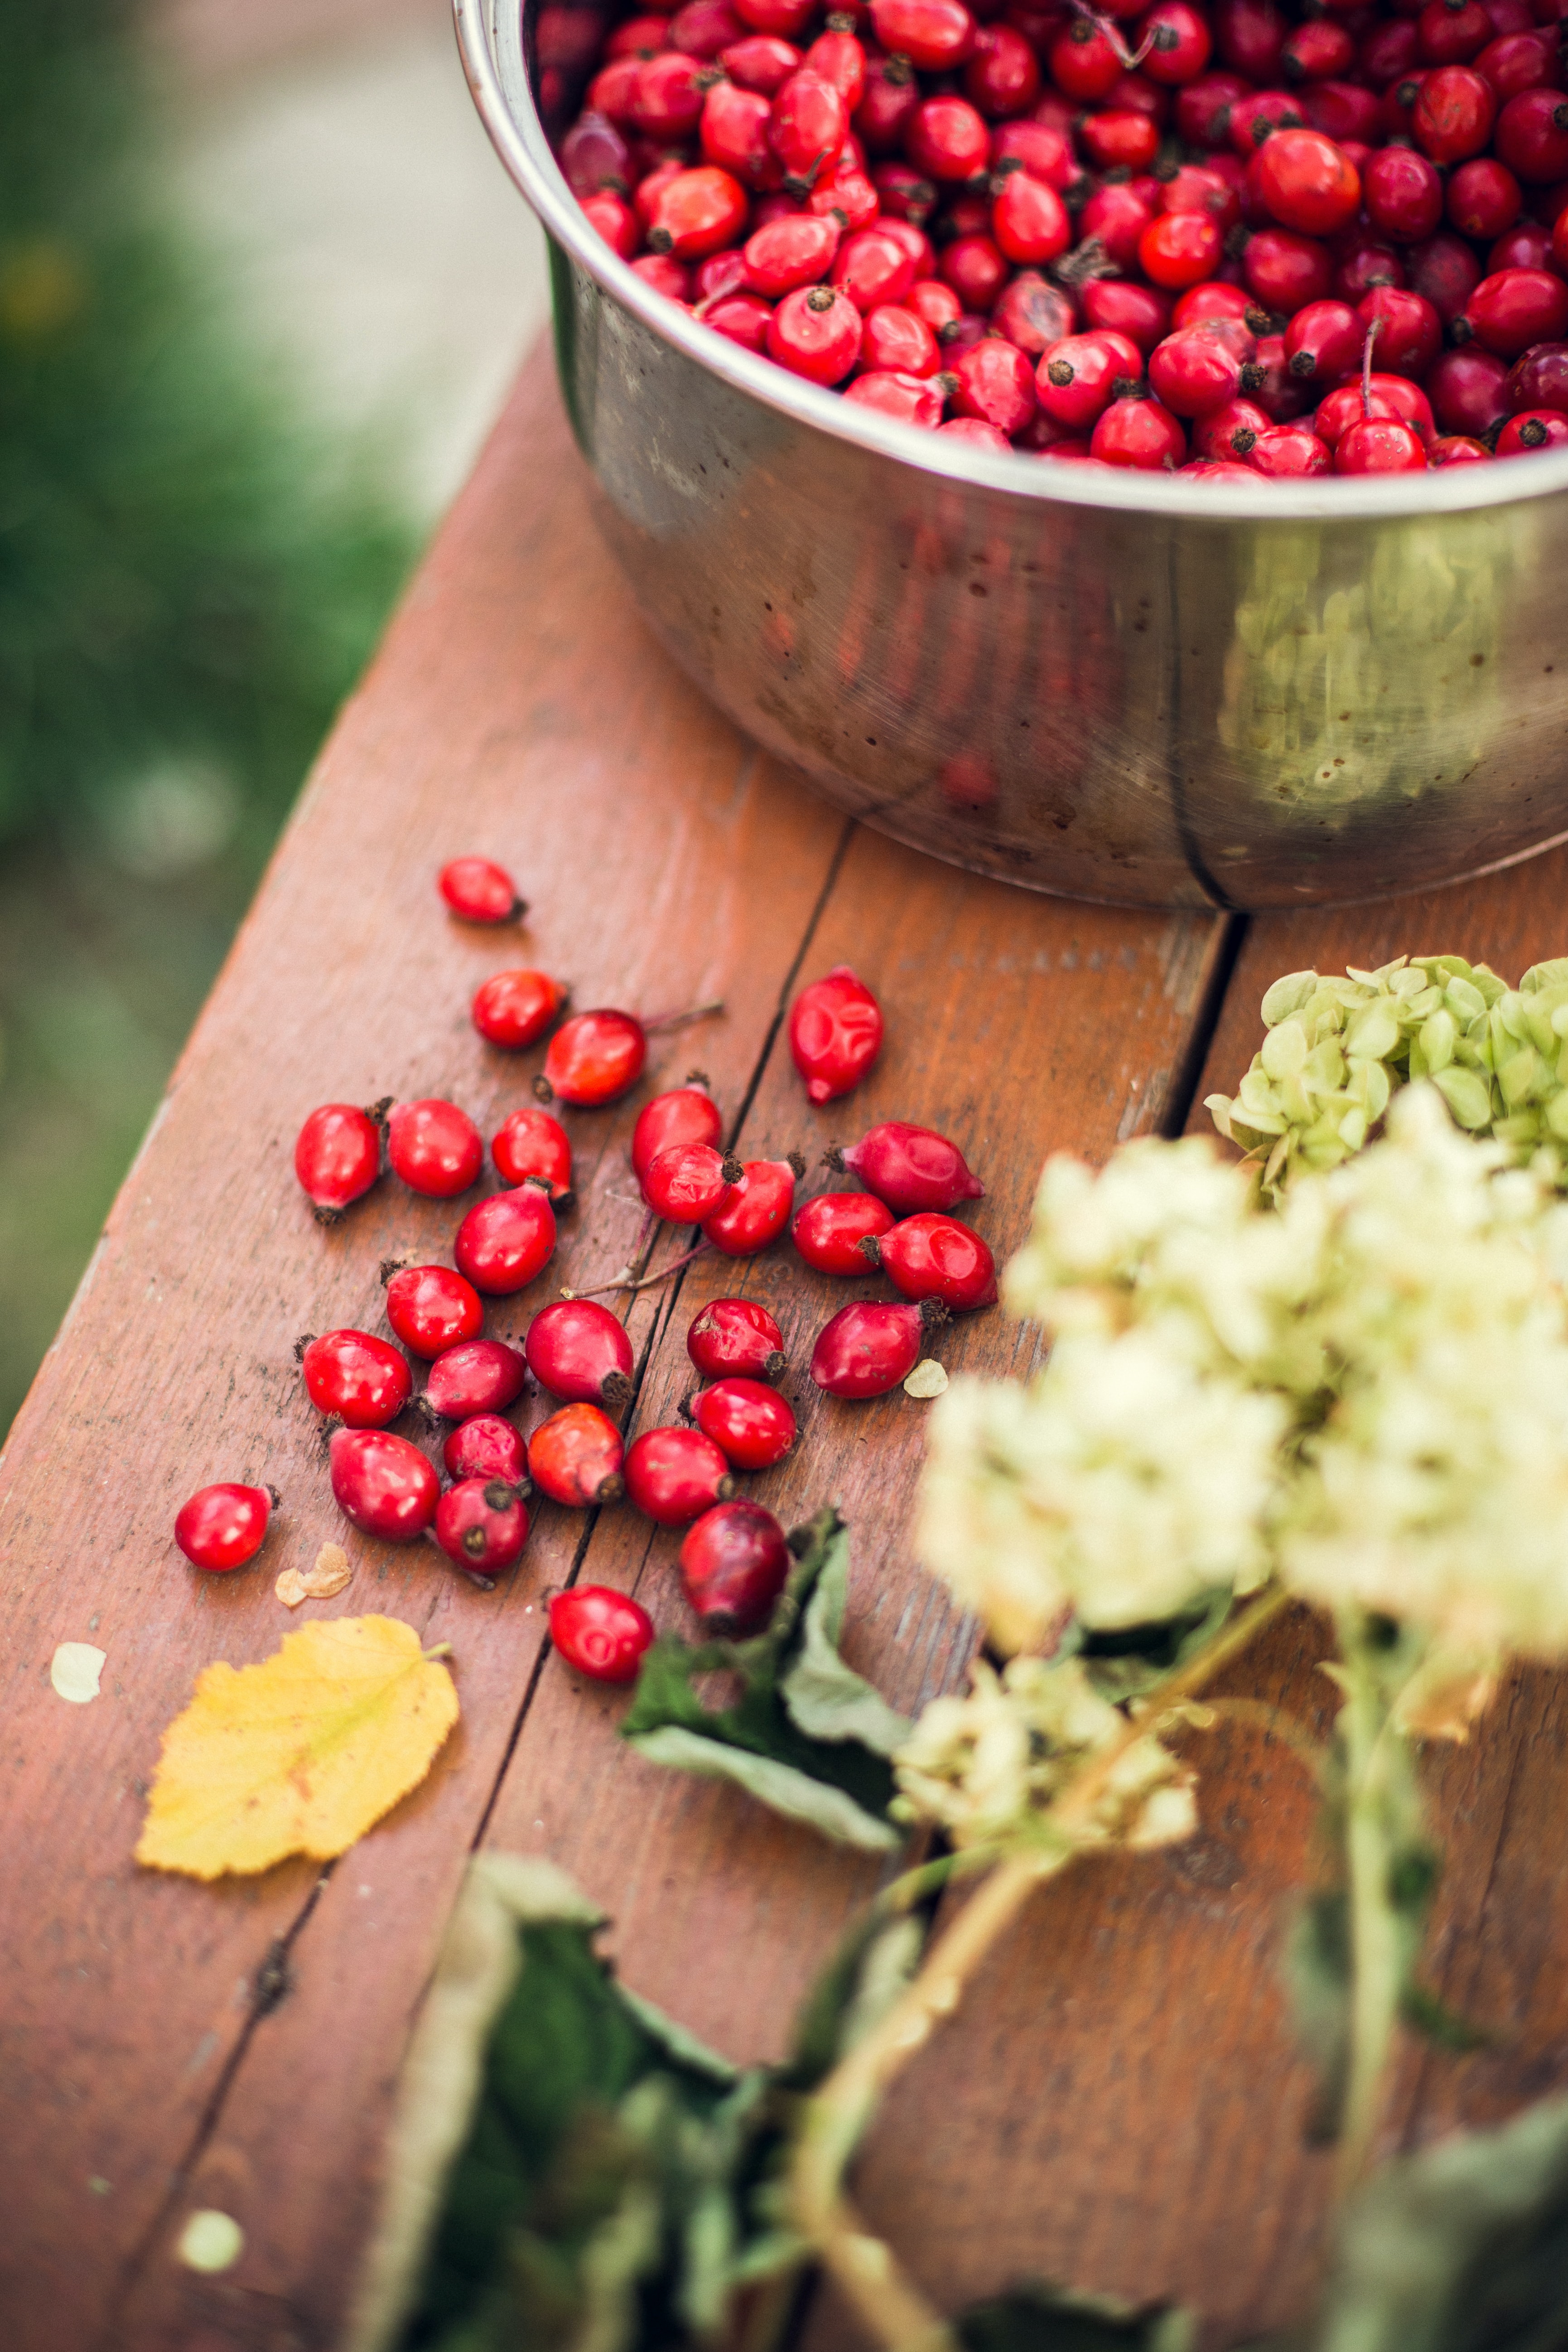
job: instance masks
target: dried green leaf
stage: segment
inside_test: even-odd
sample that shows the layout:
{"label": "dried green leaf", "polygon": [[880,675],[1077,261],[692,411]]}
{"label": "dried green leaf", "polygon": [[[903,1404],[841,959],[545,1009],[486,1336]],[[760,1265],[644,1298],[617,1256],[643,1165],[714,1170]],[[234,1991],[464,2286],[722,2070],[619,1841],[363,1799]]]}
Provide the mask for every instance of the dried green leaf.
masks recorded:
{"label": "dried green leaf", "polygon": [[1186,2312],[1165,2305],[1135,2308],[1111,2298],[1076,2294],[1047,2284],[1024,2286],[960,2315],[954,2326],[968,2352],[1191,2352],[1197,2339],[1193,2321]]}
{"label": "dried green leaf", "polygon": [[904,1832],[870,1813],[841,1790],[799,1768],[708,1735],[675,1726],[665,1726],[635,1737],[631,1744],[650,1761],[704,1776],[729,1780],[783,1817],[815,1829],[833,1842],[873,1852],[896,1850],[903,1843]]}
{"label": "dried green leaf", "polygon": [[849,1543],[847,1529],[840,1527],[827,1541],[816,1581],[802,1614],[799,1644],[778,1683],[781,1696],[794,1723],[810,1738],[828,1741],[854,1739],[877,1755],[889,1757],[909,1738],[911,1723],[889,1706],[873,1685],[847,1664],[838,1649],[847,1601]]}

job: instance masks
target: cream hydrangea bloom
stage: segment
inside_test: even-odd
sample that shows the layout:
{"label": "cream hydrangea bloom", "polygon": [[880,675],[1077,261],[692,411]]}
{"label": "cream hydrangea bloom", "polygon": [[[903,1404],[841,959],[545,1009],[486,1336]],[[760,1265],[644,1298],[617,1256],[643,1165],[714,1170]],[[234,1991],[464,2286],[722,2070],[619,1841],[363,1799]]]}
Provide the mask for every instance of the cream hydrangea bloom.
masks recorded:
{"label": "cream hydrangea bloom", "polygon": [[[974,1663],[968,1693],[933,1700],[894,1759],[900,1792],[893,1809],[904,1817],[939,1822],[959,1846],[1051,1840],[1048,1809],[1095,1754],[1126,1735],[1126,1717],[1092,1688],[1077,1659],[1049,1665],[1037,1657],[1018,1657],[998,1674],[983,1660]],[[1192,1833],[1196,1821],[1192,1773],[1150,1735],[1130,1744],[1112,1766],[1087,1822],[1074,1826],[1072,1845],[1122,1844],[1138,1848],[1177,1841]]]}

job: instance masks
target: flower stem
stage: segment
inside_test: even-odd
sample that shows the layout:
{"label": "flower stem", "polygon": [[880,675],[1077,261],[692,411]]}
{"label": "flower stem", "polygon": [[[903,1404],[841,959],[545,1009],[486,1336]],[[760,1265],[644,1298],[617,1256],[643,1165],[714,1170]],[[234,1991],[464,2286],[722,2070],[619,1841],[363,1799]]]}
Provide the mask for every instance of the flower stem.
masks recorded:
{"label": "flower stem", "polygon": [[1346,1766],[1346,1845],[1350,1937],[1350,2055],[1335,2171],[1335,2194],[1342,2202],[1359,2184],[1370,2165],[1399,2009],[1404,1964],[1400,1928],[1391,1893],[1390,1810],[1386,1774],[1390,1732],[1388,1702],[1364,1654],[1357,1626],[1342,1622],[1342,1641],[1346,1661],[1346,1700],[1339,1719]]}

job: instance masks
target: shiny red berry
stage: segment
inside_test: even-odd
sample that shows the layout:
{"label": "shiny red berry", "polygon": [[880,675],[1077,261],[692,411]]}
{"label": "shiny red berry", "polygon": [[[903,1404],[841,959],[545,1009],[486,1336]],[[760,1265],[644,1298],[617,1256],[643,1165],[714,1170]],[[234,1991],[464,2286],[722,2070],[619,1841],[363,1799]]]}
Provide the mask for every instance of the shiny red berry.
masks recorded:
{"label": "shiny red berry", "polygon": [[556,1223],[550,1200],[543,1187],[531,1181],[518,1188],[489,1196],[469,1211],[458,1229],[452,1251],[459,1271],[484,1295],[504,1295],[522,1289],[542,1272],[556,1247]]}
{"label": "shiny red berry", "polygon": [[[673,144],[689,137],[700,121],[705,88],[703,70],[698,61],[679,52],[668,51],[642,62],[637,68],[629,107],[632,124],[647,138],[661,144]],[[605,105],[603,96],[595,102]]]}
{"label": "shiny red berry", "polygon": [[278,1497],[271,1488],[226,1482],[205,1486],[191,1496],[175,1517],[174,1534],[177,1546],[193,1565],[211,1572],[226,1572],[244,1566],[258,1550],[266,1536],[272,1509],[277,1508]]}
{"label": "shiny red berry", "polygon": [[1373,227],[1398,243],[1415,243],[1431,236],[1442,220],[1445,186],[1436,167],[1426,156],[1408,147],[1388,146],[1380,148],[1368,161],[1363,183],[1366,211]]}
{"label": "shiny red berry", "polygon": [[1332,278],[1332,262],[1327,248],[1319,239],[1282,226],[1261,229],[1248,240],[1241,264],[1247,287],[1264,310],[1289,316],[1305,305],[1329,298]]}
{"label": "shiny red berry", "polygon": [[735,1491],[724,1454],[713,1441],[693,1427],[666,1426],[647,1431],[635,1440],[626,1454],[624,1468],[626,1495],[634,1505],[660,1525],[683,1526]]}
{"label": "shiny red berry", "polygon": [[590,1679],[618,1685],[635,1681],[642,1658],[655,1639],[655,1627],[647,1612],[635,1600],[606,1586],[575,1586],[552,1597],[548,1606],[551,1639],[567,1665]]}
{"label": "shiny red berry", "polygon": [[353,1328],[341,1328],[298,1342],[296,1352],[310,1402],[320,1411],[353,1429],[382,1428],[397,1416],[412,1396],[412,1375],[406,1359],[385,1340]]}
{"label": "shiny red berry", "polygon": [[721,1118],[704,1080],[694,1072],[684,1086],[656,1097],[643,1108],[635,1125],[630,1150],[632,1165],[640,1186],[655,1157],[681,1144],[702,1143],[718,1147],[722,1134]]}
{"label": "shiny red berry", "polygon": [[811,1378],[819,1388],[837,1398],[858,1400],[879,1396],[900,1383],[919,1361],[930,1333],[945,1319],[946,1310],[938,1300],[927,1298],[919,1305],[868,1301],[854,1302],[834,1316],[817,1338],[810,1366]]}
{"label": "shiny red berry", "polygon": [[1260,149],[1256,165],[1258,191],[1270,215],[1283,226],[1314,236],[1331,236],[1352,222],[1362,204],[1362,181],[1358,172],[1335,142],[1316,130],[1304,128],[1277,131]]}
{"label": "shiny red berry", "polygon": [[753,1255],[768,1246],[784,1228],[793,1208],[796,1181],[805,1172],[798,1155],[781,1160],[747,1160],[739,1180],[733,1182],[720,1207],[704,1220],[701,1228],[705,1239],[724,1254],[738,1256]]}
{"label": "shiny red berry", "polygon": [[474,1026],[488,1042],[512,1051],[529,1046],[543,1035],[566,1002],[569,992],[545,973],[526,968],[498,972],[481,983],[474,997],[471,1011]]}
{"label": "shiny red berry", "polygon": [[1492,462],[1494,453],[1482,443],[1469,436],[1440,436],[1428,446],[1428,458],[1433,468],[1479,462]]}
{"label": "shiny red berry", "polygon": [[1431,401],[1435,419],[1443,435],[1479,437],[1500,425],[1510,412],[1510,373],[1506,362],[1498,356],[1474,344],[1441,353],[1426,375],[1423,387]]}
{"label": "shiny red berry", "polygon": [[838,1277],[864,1276],[868,1259],[860,1244],[890,1231],[895,1221],[891,1210],[869,1191],[820,1193],[803,1204],[792,1223],[792,1237],[802,1258],[816,1270]]}
{"label": "shiny red berry", "polygon": [[[1434,423],[1430,405],[1421,389],[1407,379],[1373,373],[1370,378],[1367,395],[1372,417],[1407,424],[1424,439],[1430,436]],[[1320,403],[1312,422],[1318,436],[1333,447],[1344,434],[1364,420],[1365,411],[1362,384],[1358,381],[1341,387]]]}
{"label": "shiny red berry", "polygon": [[1568,446],[1568,416],[1556,410],[1527,411],[1511,417],[1500,433],[1496,444],[1496,454],[1499,458],[1518,457]]}
{"label": "shiny red berry", "polygon": [[717,1381],[738,1375],[776,1382],[787,1369],[780,1328],[770,1313],[755,1301],[743,1298],[721,1298],[705,1305],[693,1318],[687,1334],[688,1353],[703,1378]]}
{"label": "shiny red berry", "polygon": [[434,1520],[440,1492],[436,1471],[425,1455],[412,1444],[385,1431],[341,1429],[332,1435],[330,1451],[332,1496],[347,1517],[369,1535],[395,1541],[410,1541],[422,1535]]}
{"label": "shiny red berry", "polygon": [[542,1076],[533,1082],[536,1095],[546,1103],[558,1098],[571,1105],[596,1108],[624,1094],[639,1078],[647,1059],[647,1034],[642,1023],[634,1014],[602,1007],[573,1015],[561,1024],[551,1039]]}
{"label": "shiny red berry", "polygon": [[1278,89],[1244,92],[1230,108],[1226,134],[1232,151],[1245,163],[1249,162],[1271,137],[1285,131],[1305,127],[1305,119],[1300,100],[1290,92]]}
{"label": "shiny red berry", "polygon": [[1497,118],[1495,142],[1497,156],[1521,180],[1537,186],[1568,178],[1568,100],[1560,89],[1539,88],[1525,90],[1509,100]]}
{"label": "shiny red berry", "polygon": [[[1175,331],[1158,345],[1149,359],[1150,387],[1167,409],[1179,417],[1193,419],[1224,407],[1237,396],[1243,358],[1199,324]],[[1246,356],[1250,357],[1250,336]]]}
{"label": "shiny red berry", "polygon": [[[1498,105],[1490,84],[1468,66],[1440,68],[1425,75],[1411,110],[1411,130],[1417,145],[1434,163],[1444,166],[1460,163],[1482,152],[1491,135]],[[1500,140],[1499,153],[1521,178],[1534,178]],[[1542,173],[1542,177],[1556,177],[1556,173]],[[1510,101],[1510,106],[1524,103],[1523,99]]]}
{"label": "shiny red berry", "polygon": [[1426,470],[1428,463],[1425,444],[1415,430],[1399,420],[1373,417],[1352,425],[1337,441],[1333,454],[1336,473],[1356,474]]}
{"label": "shiny red berry", "polygon": [[1148,45],[1141,69],[1150,81],[1173,87],[1193,82],[1202,74],[1212,54],[1212,37],[1205,15],[1183,0],[1161,0],[1142,20],[1142,45]]}
{"label": "shiny red berry", "polygon": [[1043,352],[1037,369],[1037,394],[1040,406],[1055,422],[1074,432],[1089,430],[1111,403],[1117,383],[1142,373],[1142,353],[1136,353],[1130,371],[1122,339],[1095,332],[1065,337]]}
{"label": "shiny red berry", "polygon": [[729,1378],[696,1393],[682,1409],[689,1420],[719,1445],[734,1469],[755,1473],[776,1465],[789,1453],[797,1434],[796,1418],[788,1402],[773,1387],[754,1379]]}
{"label": "shiny red berry", "polygon": [[836,1149],[828,1154],[828,1165],[851,1171],[899,1216],[927,1211],[945,1213],[968,1199],[984,1197],[985,1188],[968,1167],[961,1150],[941,1133],[905,1122],[887,1121],[875,1126],[849,1150]]}
{"label": "shiny red berry", "polygon": [[1332,471],[1332,451],[1306,424],[1272,426],[1259,436],[1244,457],[1255,472],[1275,478],[1303,478]]}
{"label": "shiny red berry", "polygon": [[474,1476],[461,1480],[440,1496],[434,1520],[435,1540],[449,1559],[473,1576],[488,1581],[514,1563],[523,1549],[529,1528],[529,1514],[516,1486],[503,1480]]}
{"label": "shiny red berry", "polygon": [[[1517,413],[1536,409],[1554,409],[1568,413],[1568,342],[1546,341],[1525,352],[1514,364],[1507,378],[1506,403],[1509,412]],[[1474,431],[1474,426],[1448,426],[1448,430]],[[1485,358],[1490,355],[1477,353],[1476,358]]]}
{"label": "shiny red berry", "polygon": [[998,1295],[994,1256],[986,1242],[970,1228],[948,1215],[922,1213],[900,1221],[881,1236],[869,1236],[862,1245],[864,1257],[885,1271],[904,1297],[917,1301],[936,1297],[951,1311],[970,1311],[994,1304]]}
{"label": "shiny red berry", "polygon": [[1012,26],[1001,23],[983,26],[974,36],[974,48],[964,67],[964,94],[987,118],[1012,117],[1026,112],[1037,98],[1041,81],[1040,66],[1026,38]]}
{"label": "shiny red berry", "polygon": [[749,34],[720,51],[718,60],[731,82],[742,89],[771,99],[804,61],[801,51],[781,37],[765,34]]}
{"label": "shiny red berry", "polygon": [[963,63],[974,46],[976,32],[975,19],[962,0],[871,0],[870,14],[878,42],[891,56],[904,58],[916,67],[930,72],[945,72]]}
{"label": "shiny red berry", "polygon": [[861,334],[860,315],[849,299],[826,287],[816,285],[786,294],[774,311],[768,331],[768,355],[784,368],[819,384],[832,385],[847,375],[858,359]]}
{"label": "shiny red berry", "polygon": [[382,1269],[386,1286],[385,1312],[394,1333],[415,1354],[428,1360],[460,1342],[478,1338],[483,1329],[483,1306],[475,1289],[462,1276],[448,1268],[434,1265],[394,1269],[390,1263]]}
{"label": "shiny red berry", "polygon": [[392,1171],[412,1190],[429,1198],[450,1198],[472,1186],[483,1166],[484,1144],[472,1120],[456,1106],[443,1099],[427,1098],[396,1105],[388,1118],[388,1157]]}
{"label": "shiny red berry", "polygon": [[699,1224],[722,1208],[732,1188],[743,1179],[742,1162],[706,1142],[678,1144],[659,1153],[649,1165],[642,1180],[643,1197],[654,1214],[675,1223]]}
{"label": "shiny red berry", "polygon": [[448,1476],[454,1479],[501,1479],[515,1486],[522,1485],[528,1475],[527,1450],[521,1434],[511,1423],[495,1414],[479,1414],[460,1423],[447,1434],[443,1449],[443,1463]]}
{"label": "shiny red berry", "polygon": [[[862,370],[870,373],[892,373],[922,381],[935,375],[942,366],[942,352],[931,328],[915,312],[901,305],[883,304],[868,313],[863,326],[860,362]],[[850,397],[863,377],[857,377],[846,391]],[[941,393],[935,394],[940,415]]]}
{"label": "shiny red berry", "polygon": [[1109,29],[1100,21],[1087,17],[1075,17],[1053,38],[1046,59],[1051,81],[1068,97],[1085,104],[1106,98],[1124,69],[1123,58]]}
{"label": "shiny red berry", "polygon": [[1462,318],[1455,322],[1452,331],[1457,343],[1474,340],[1497,355],[1511,361],[1535,344],[1560,340],[1568,330],[1568,284],[1551,271],[1518,268],[1500,271],[1482,280],[1468,299]]}
{"label": "shiny red berry", "polygon": [[1522,203],[1522,191],[1513,173],[1493,157],[1482,156],[1459,166],[1450,176],[1446,194],[1446,212],[1453,227],[1467,237],[1489,241],[1500,237],[1516,221]]}
{"label": "shiny red berry", "polygon": [[525,1343],[529,1369],[543,1389],[563,1402],[589,1402],[623,1410],[632,1397],[633,1349],[624,1324],[608,1309],[592,1299],[561,1299],[542,1308],[531,1319]]}
{"label": "shiny red berry", "polygon": [[558,1205],[570,1197],[572,1182],[572,1156],[569,1139],[560,1123],[540,1106],[525,1105],[510,1113],[492,1140],[491,1154],[499,1172],[510,1186],[518,1187],[535,1178],[546,1184],[552,1203]]}
{"label": "shiny red berry", "polygon": [[708,1633],[725,1636],[743,1636],[762,1629],[770,1616],[790,1573],[791,1557],[782,1525],[771,1512],[748,1498],[719,1504],[696,1520],[683,1542],[679,1559],[686,1599]]}
{"label": "shiny red berry", "polygon": [[447,863],[438,876],[438,887],[450,911],[468,921],[495,924],[519,919],[527,910],[510,874],[499,863],[479,856],[464,856]]}
{"label": "shiny red berry", "polygon": [[876,997],[849,967],[840,965],[802,991],[790,1010],[788,1032],[791,1055],[812,1102],[821,1104],[850,1092],[876,1062],[883,1038],[883,1017]]}
{"label": "shiny red berry", "polygon": [[501,1341],[480,1339],[459,1343],[443,1351],[431,1364],[422,1402],[427,1411],[451,1421],[465,1421],[480,1414],[499,1414],[516,1400],[525,1387],[527,1368],[523,1353]]}
{"label": "shiny red berry", "polygon": [[549,1497],[569,1507],[585,1507],[610,1504],[624,1494],[624,1444],[618,1428],[598,1406],[584,1402],[564,1405],[531,1433],[528,1445],[529,1473],[535,1485]]}
{"label": "shiny red berry", "polygon": [[833,289],[846,295],[863,316],[883,304],[898,304],[914,285],[914,262],[902,246],[884,229],[872,227],[844,238],[833,261],[829,282]]}
{"label": "shiny red berry", "polygon": [[1217,223],[1205,213],[1184,212],[1163,214],[1147,224],[1138,238],[1137,259],[1143,272],[1157,287],[1172,290],[1182,289],[1210,278],[1224,257],[1224,236]]}
{"label": "shiny red berry", "polygon": [[387,1104],[379,1104],[366,1110],[344,1104],[328,1104],[313,1111],[303,1123],[297,1140],[294,1163],[297,1179],[310,1200],[318,1223],[335,1223],[347,1207],[375,1182],[380,1171],[382,1146]]}
{"label": "shiny red berry", "polygon": [[771,103],[770,141],[785,174],[785,189],[800,197],[807,194],[821,173],[836,161],[848,131],[848,110],[836,84],[811,66],[803,66],[784,82]]}
{"label": "shiny red berry", "polygon": [[784,172],[769,139],[772,116],[771,101],[762,94],[721,80],[706,92],[700,123],[700,142],[704,163],[723,171],[744,187],[760,193],[782,187]]}

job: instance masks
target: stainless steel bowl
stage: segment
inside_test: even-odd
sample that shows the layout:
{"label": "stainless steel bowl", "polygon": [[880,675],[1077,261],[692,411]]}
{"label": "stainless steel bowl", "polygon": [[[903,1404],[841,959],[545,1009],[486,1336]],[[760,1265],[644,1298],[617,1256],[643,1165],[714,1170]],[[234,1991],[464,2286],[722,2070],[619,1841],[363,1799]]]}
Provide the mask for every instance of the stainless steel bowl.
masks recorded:
{"label": "stainless steel bowl", "polygon": [[867,823],[954,863],[1066,896],[1137,904],[1256,908],[1378,898],[1495,868],[1568,837],[1568,453],[1412,477],[1205,488],[1201,478],[1094,472],[977,451],[874,415],[742,351],[653,293],[596,237],[573,199],[550,148],[573,114],[603,23],[593,8],[528,0],[454,0],[459,42],[477,105],[500,154],[551,237],[560,378],[574,432],[595,478],[602,525],[651,627],[710,696],[748,732]]}

